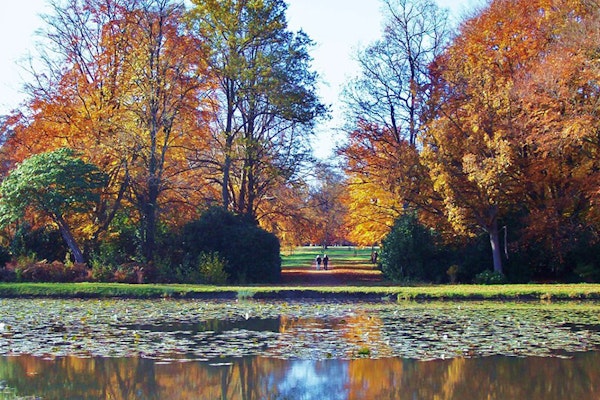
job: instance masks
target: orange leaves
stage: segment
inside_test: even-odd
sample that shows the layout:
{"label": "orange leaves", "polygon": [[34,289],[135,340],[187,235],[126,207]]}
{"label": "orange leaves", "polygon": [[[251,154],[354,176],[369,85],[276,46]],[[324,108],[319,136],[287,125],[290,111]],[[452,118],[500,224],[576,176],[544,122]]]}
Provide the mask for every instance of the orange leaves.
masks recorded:
{"label": "orange leaves", "polygon": [[529,74],[520,81],[515,92],[521,102],[523,111],[519,116],[519,123],[523,128],[528,157],[525,163],[527,169],[529,209],[530,213],[525,234],[528,238],[546,241],[551,231],[556,240],[552,245],[560,258],[568,251],[568,246],[561,245],[570,241],[574,232],[581,232],[592,226],[599,227],[596,208],[594,204],[598,190],[597,179],[600,166],[598,156],[600,145],[597,132],[600,121],[598,110],[600,94],[600,69],[596,54],[600,34],[597,28],[600,21],[599,9],[583,2],[571,2],[571,6],[561,11],[565,17],[555,34],[559,39],[550,44],[532,67]]}
{"label": "orange leaves", "polygon": [[143,214],[149,202],[161,222],[174,224],[194,217],[202,195],[210,193],[195,160],[196,152],[207,145],[206,114],[202,103],[211,84],[206,67],[206,50],[196,37],[184,34],[182,9],[162,2],[73,0],[64,6],[55,5],[55,15],[49,18],[48,34],[58,59],[47,61],[53,81],[49,86],[40,74],[39,87],[32,88],[29,114],[15,118],[13,132],[3,151],[7,161],[19,161],[33,154],[64,146],[79,150],[87,160],[100,167],[110,178],[110,183],[96,209],[97,230],[106,229],[115,211],[123,206],[136,211],[131,214],[132,220]]}
{"label": "orange leaves", "polygon": [[349,142],[341,151],[347,161],[346,171],[350,176],[348,187],[348,202],[349,214],[347,223],[354,228],[350,238],[360,244],[371,245],[380,241],[389,231],[395,220],[409,202],[413,204],[423,202],[428,191],[424,188],[427,182],[424,169],[420,163],[417,149],[406,140],[398,138],[388,129],[364,123],[351,134]]}
{"label": "orange leaves", "polygon": [[[467,232],[477,226],[487,231],[493,230],[497,219],[508,218],[514,211],[526,212],[523,240],[553,237],[552,232],[566,232],[584,221],[590,197],[597,187],[590,178],[596,175],[599,167],[597,159],[599,117],[597,110],[599,96],[598,69],[587,56],[592,48],[583,45],[591,35],[598,38],[597,29],[588,29],[598,22],[598,8],[592,11],[581,2],[568,0],[520,2],[497,0],[475,17],[462,24],[460,35],[436,65],[437,89],[440,93],[439,113],[430,122],[423,155],[431,172],[435,190],[443,196],[447,216],[457,230]],[[556,235],[557,242],[568,241],[569,234]],[[563,249],[550,243],[549,247],[562,254]]]}
{"label": "orange leaves", "polygon": [[[523,150],[529,141],[518,122],[522,112],[520,99],[516,95],[523,79],[528,77],[532,68],[554,39],[555,31],[552,23],[565,17],[560,8],[550,7],[547,1],[518,1],[498,0],[493,2],[476,17],[463,23],[460,33],[443,58],[438,61],[435,71],[440,79],[436,88],[442,95],[434,97],[441,99],[436,116],[430,121],[425,142],[424,160],[430,169],[435,191],[442,196],[448,220],[457,232],[465,234],[481,229],[489,233],[492,242],[498,239],[498,219],[506,218],[512,210],[522,204],[523,185],[527,177],[527,160],[520,158],[525,155]],[[495,270],[502,270],[497,243],[492,243]]]}

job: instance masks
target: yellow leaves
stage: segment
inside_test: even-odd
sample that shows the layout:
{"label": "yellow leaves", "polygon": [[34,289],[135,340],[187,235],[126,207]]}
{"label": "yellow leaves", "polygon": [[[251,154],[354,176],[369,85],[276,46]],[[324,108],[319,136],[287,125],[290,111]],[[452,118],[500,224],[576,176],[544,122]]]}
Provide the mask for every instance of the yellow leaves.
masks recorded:
{"label": "yellow leaves", "polygon": [[502,137],[500,133],[496,133],[493,138],[486,135],[483,138],[483,143],[478,146],[479,151],[477,154],[471,153],[467,153],[463,156],[462,163],[462,167],[469,181],[475,183],[479,189],[489,197],[495,199],[502,195],[501,191],[506,190],[504,181],[513,167],[513,150],[510,142]]}
{"label": "yellow leaves", "polygon": [[[495,1],[477,17],[465,22],[460,34],[448,51],[441,69],[445,93],[451,93],[440,106],[442,111],[430,122],[422,158],[429,169],[434,191],[442,197],[446,217],[456,232],[463,234],[473,233],[476,226],[489,223],[486,217],[489,207],[500,205],[506,208],[517,201],[517,193],[513,190],[520,173],[517,153],[523,146],[520,133],[513,118],[518,114],[518,103],[514,102],[515,81],[543,41],[543,33],[531,19],[535,17],[535,5],[501,1]],[[522,12],[521,6],[527,8],[527,12]]]}
{"label": "yellow leaves", "polygon": [[394,197],[377,182],[366,182],[361,180],[357,177],[352,177],[348,184],[348,194],[347,201],[348,213],[346,224],[352,228],[350,235],[350,239],[360,245],[371,245],[375,243],[379,243],[384,236],[388,233],[395,220],[401,213],[397,210],[402,210],[402,205],[398,203],[398,199]]}
{"label": "yellow leaves", "polygon": [[595,129],[595,123],[598,121],[594,121],[590,116],[583,115],[581,116],[576,116],[575,118],[564,122],[567,122],[563,129],[561,133],[561,138],[564,144],[581,144],[585,138],[589,136],[591,132]]}

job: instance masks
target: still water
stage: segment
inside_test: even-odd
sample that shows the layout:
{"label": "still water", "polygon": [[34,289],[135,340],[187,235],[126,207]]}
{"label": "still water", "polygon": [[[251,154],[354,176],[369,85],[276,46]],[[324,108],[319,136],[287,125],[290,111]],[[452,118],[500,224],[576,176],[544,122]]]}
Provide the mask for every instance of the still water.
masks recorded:
{"label": "still water", "polygon": [[0,299],[0,400],[31,399],[367,399],[600,399],[600,303],[543,304],[539,303],[379,303],[339,302],[181,301]]}
{"label": "still water", "polygon": [[139,358],[86,358],[62,357],[51,360],[28,356],[0,357],[0,373],[5,399],[35,396],[45,399],[308,399],[583,399],[600,399],[600,353],[581,353],[570,358],[514,357],[498,356],[481,358],[423,361],[394,358],[386,359],[324,360],[282,360],[256,356],[233,360],[222,360],[218,364],[198,361],[168,362]]}

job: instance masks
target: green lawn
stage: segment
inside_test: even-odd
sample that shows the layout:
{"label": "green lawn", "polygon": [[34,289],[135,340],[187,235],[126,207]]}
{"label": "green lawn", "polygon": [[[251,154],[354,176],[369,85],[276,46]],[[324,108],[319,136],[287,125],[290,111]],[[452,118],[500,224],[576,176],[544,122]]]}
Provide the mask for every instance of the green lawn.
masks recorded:
{"label": "green lawn", "polygon": [[109,298],[113,297],[132,298],[187,298],[232,299],[248,298],[284,300],[306,298],[334,299],[381,300],[506,300],[540,300],[544,301],[565,300],[600,300],[600,284],[544,284],[500,285],[440,285],[405,287],[401,286],[227,286],[185,285],[85,283],[0,283],[0,297],[58,297]]}
{"label": "green lawn", "polygon": [[330,260],[331,265],[338,268],[342,267],[347,268],[357,267],[368,268],[374,267],[370,262],[371,252],[371,248],[350,247],[346,246],[332,247],[324,249],[322,247],[310,246],[296,248],[291,251],[282,251],[282,268],[309,268],[314,266],[317,255],[327,254]]}

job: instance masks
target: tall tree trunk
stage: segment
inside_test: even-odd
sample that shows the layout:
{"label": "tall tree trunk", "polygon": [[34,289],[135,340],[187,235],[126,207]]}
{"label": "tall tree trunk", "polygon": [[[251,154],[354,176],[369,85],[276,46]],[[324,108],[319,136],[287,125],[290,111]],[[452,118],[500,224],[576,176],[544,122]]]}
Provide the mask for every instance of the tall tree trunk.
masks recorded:
{"label": "tall tree trunk", "polygon": [[163,156],[159,157],[158,149],[159,119],[159,107],[157,98],[151,98],[150,103],[149,128],[150,142],[148,166],[148,174],[146,186],[147,196],[142,196],[146,204],[141,204],[144,219],[142,227],[144,240],[142,252],[147,262],[152,261],[154,252],[157,212],[157,202],[159,194],[160,176],[160,171],[162,167],[162,162]]}
{"label": "tall tree trunk", "polygon": [[245,152],[242,183],[240,193],[240,212],[249,220],[255,222],[256,220],[254,209],[254,203],[256,196],[256,182],[255,169],[258,162],[258,155],[256,134],[255,117],[254,107],[250,107],[248,113],[251,117],[247,120],[245,131]]}
{"label": "tall tree trunk", "polygon": [[256,199],[256,185],[254,169],[254,161],[250,161],[248,168],[248,179],[247,183],[248,189],[247,194],[245,215],[247,216],[248,220],[252,221],[253,223],[257,223],[256,218],[256,213],[254,208],[254,204]]}
{"label": "tall tree trunk", "polygon": [[227,103],[227,111],[225,131],[225,150],[224,148],[225,156],[223,166],[222,191],[222,202],[224,210],[228,210],[230,201],[229,188],[230,174],[232,161],[231,154],[232,153],[234,137],[233,128],[234,113],[235,109],[234,103],[235,91],[233,81],[229,80],[226,80],[225,85],[226,85]]}
{"label": "tall tree trunk", "polygon": [[503,273],[500,243],[498,225],[497,220],[495,217],[492,224],[488,230],[492,252],[494,272]]}
{"label": "tall tree trunk", "polygon": [[222,204],[224,209],[227,210],[229,209],[230,198],[229,193],[229,188],[230,174],[232,161],[231,156],[233,140],[233,136],[229,133],[226,138],[225,151],[225,156],[223,166],[222,189]]}
{"label": "tall tree trunk", "polygon": [[61,215],[55,215],[54,219],[57,224],[59,228],[61,235],[65,241],[71,252],[76,263],[86,263],[82,252],[74,238],[66,222]]}

